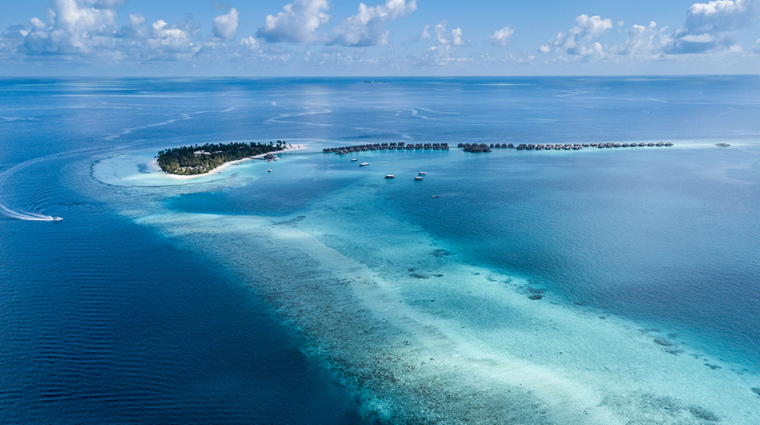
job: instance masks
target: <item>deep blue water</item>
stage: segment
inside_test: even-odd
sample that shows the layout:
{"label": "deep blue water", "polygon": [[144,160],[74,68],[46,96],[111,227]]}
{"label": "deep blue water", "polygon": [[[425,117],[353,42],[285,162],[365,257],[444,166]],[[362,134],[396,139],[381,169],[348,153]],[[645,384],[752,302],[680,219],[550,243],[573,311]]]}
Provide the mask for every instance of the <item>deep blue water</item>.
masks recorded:
{"label": "deep blue water", "polygon": [[2,423],[355,423],[358,419],[347,394],[299,352],[294,340],[250,291],[204,259],[172,247],[166,240],[101,210],[99,206],[86,204],[58,207],[67,217],[66,226],[28,221],[2,220],[2,287],[0,352]]}
{"label": "deep blue water", "polygon": [[[2,203],[16,210],[65,216],[64,223],[26,221],[0,215],[0,422],[7,424],[54,423],[171,423],[360,424],[355,397],[299,350],[299,341],[245,283],[209,260],[173,246],[169,240],[135,224],[107,206],[71,189],[89,176],[89,154],[114,148],[141,145],[145,133],[129,140],[107,140],[109,134],[169,115],[159,101],[143,114],[133,102],[114,101],[120,105],[110,109],[109,88],[134,85],[150,88],[150,82],[16,81],[1,82],[2,111],[0,120]],[[80,99],[78,95],[96,92],[95,99]]]}
{"label": "deep blue water", "polygon": [[[13,211],[66,217],[63,223],[28,221],[0,215],[0,420],[6,423],[58,422],[354,423],[359,420],[354,396],[298,350],[299,341],[261,299],[230,270],[121,215],[135,200],[100,201],[114,190],[90,176],[90,162],[112,154],[228,140],[311,140],[314,147],[401,140],[553,143],[673,139],[676,148],[595,151],[543,154],[502,150],[483,157],[467,156],[455,149],[447,153],[377,153],[372,158],[373,170],[415,169],[421,163],[435,171],[424,187],[443,201],[434,204],[400,181],[382,187],[337,156],[316,154],[299,157],[298,173],[272,176],[265,184],[240,185],[190,194],[167,192],[161,202],[172,211],[279,216],[299,214],[345,190],[376,190],[378,214],[405,220],[456,247],[458,259],[525,277],[568,301],[688,333],[717,355],[752,368],[760,363],[760,225],[755,216],[760,207],[760,77],[674,77],[666,78],[560,78],[394,79],[372,85],[349,79],[279,80],[0,80],[0,202]],[[681,148],[695,141],[728,141],[732,148]]]}

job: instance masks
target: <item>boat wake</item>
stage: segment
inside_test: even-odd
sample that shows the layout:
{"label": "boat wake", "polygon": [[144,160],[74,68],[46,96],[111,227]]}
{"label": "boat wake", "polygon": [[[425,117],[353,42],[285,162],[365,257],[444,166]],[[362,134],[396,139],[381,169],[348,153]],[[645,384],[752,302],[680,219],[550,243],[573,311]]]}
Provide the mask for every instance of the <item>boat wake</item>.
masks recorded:
{"label": "boat wake", "polygon": [[0,205],[0,212],[5,216],[16,219],[20,220],[29,221],[62,221],[61,217],[56,217],[28,212],[20,212],[14,211],[1,204]]}
{"label": "boat wake", "polygon": [[[32,165],[55,158],[63,158],[79,154],[90,152],[94,152],[103,149],[83,149],[79,150],[64,152],[36,158],[20,163],[0,173],[0,200],[1,202],[4,194],[2,190],[9,178],[18,172]],[[62,218],[33,212],[21,211],[17,211],[0,202],[0,215],[14,219],[29,221],[62,221]],[[35,197],[30,205],[36,210],[40,201],[39,197]]]}

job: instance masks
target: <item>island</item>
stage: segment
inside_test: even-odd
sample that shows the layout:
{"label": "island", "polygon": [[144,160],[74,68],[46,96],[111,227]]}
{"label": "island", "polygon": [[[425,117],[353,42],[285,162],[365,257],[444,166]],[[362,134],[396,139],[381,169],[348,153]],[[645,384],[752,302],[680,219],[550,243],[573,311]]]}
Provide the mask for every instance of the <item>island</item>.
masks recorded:
{"label": "island", "polygon": [[227,163],[257,156],[286,150],[288,145],[283,141],[278,140],[276,144],[270,140],[269,144],[237,142],[222,144],[212,144],[184,146],[160,151],[156,157],[157,163],[161,170],[169,174],[186,176],[204,174]]}

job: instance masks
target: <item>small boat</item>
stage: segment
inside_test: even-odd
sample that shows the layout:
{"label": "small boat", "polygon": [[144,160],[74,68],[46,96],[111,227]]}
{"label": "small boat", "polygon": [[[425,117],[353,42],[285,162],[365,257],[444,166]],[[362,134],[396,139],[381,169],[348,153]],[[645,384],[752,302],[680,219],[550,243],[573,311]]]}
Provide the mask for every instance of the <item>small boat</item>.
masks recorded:
{"label": "small boat", "polygon": [[353,162],[357,161],[357,158],[353,158],[352,160],[351,158],[351,162]]}
{"label": "small boat", "polygon": [[390,175],[386,175],[385,178],[386,179],[391,179],[395,178],[395,175],[389,174]]}
{"label": "small boat", "polygon": [[52,217],[52,221],[56,222],[60,222],[63,221],[63,218],[59,217]]}
{"label": "small boat", "polygon": [[269,170],[267,171],[271,173],[272,170],[271,169],[267,169]]}
{"label": "small boat", "polygon": [[421,176],[425,176],[426,174],[426,172],[419,172],[418,174]]}
{"label": "small boat", "polygon": [[360,166],[367,166],[370,164],[366,162],[362,162],[364,163],[360,163]]}
{"label": "small boat", "polygon": [[433,195],[430,197],[434,198],[438,198],[440,196],[438,195]]}
{"label": "small boat", "polygon": [[416,181],[422,181],[423,179],[423,177],[421,176],[417,176],[413,179]]}

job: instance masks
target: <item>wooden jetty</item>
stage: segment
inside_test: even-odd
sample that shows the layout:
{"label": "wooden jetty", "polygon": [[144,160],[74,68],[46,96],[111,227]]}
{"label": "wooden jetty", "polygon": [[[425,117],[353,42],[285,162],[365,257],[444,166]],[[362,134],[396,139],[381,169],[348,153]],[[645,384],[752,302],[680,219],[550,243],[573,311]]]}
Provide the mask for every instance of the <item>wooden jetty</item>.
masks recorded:
{"label": "wooden jetty", "polygon": [[[609,143],[576,143],[520,144],[516,146],[512,143],[493,143],[489,144],[483,143],[458,143],[457,147],[463,149],[464,152],[480,153],[485,152],[490,152],[494,149],[534,150],[538,151],[579,150],[586,148],[596,148],[600,149],[611,148],[659,147],[670,147],[674,144],[670,142],[626,143]],[[323,149],[323,153],[335,153],[341,155],[346,155],[351,153],[367,151],[437,150],[449,150],[449,143],[419,143],[392,142],[388,143],[381,143],[336,147]]]}

